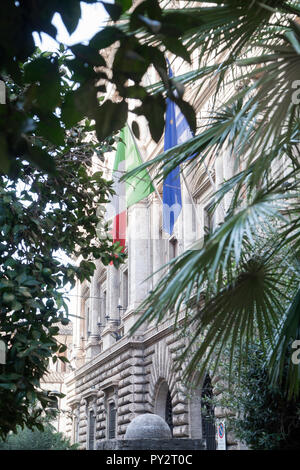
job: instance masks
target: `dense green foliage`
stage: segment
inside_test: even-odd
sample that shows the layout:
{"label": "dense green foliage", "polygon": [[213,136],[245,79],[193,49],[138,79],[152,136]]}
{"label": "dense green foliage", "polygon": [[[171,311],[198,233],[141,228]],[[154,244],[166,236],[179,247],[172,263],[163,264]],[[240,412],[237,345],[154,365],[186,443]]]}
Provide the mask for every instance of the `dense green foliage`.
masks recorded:
{"label": "dense green foliage", "polygon": [[[227,417],[227,428],[232,430],[237,437],[246,444],[249,449],[258,450],[300,450],[300,399],[287,401],[284,386],[274,386],[270,385],[263,351],[256,345],[249,348],[249,356],[244,358],[241,374],[231,375],[230,389],[224,388],[224,383],[220,386],[216,385],[216,393],[222,392],[222,398],[215,398],[215,405],[226,407],[235,412]],[[286,381],[289,357],[284,367],[284,379]]]}
{"label": "dense green foliage", "polygon": [[[112,261],[117,267],[124,257],[116,243],[114,246],[103,222],[101,241],[97,236],[97,225],[100,221],[97,208],[108,200],[111,193],[111,183],[103,179],[101,171],[91,172],[91,159],[93,155],[99,162],[103,151],[110,149],[114,139],[101,144],[85,137],[94,130],[87,119],[68,131],[64,130],[59,143],[54,144],[55,128],[46,120],[32,134],[31,139],[41,151],[50,155],[55,164],[49,174],[36,168],[23,158],[15,158],[15,178],[0,176],[0,318],[1,340],[5,342],[7,350],[6,364],[0,366],[0,436],[4,437],[10,431],[15,431],[18,425],[32,427],[52,400],[49,394],[40,388],[40,381],[47,371],[49,360],[66,360],[62,355],[67,346],[58,343],[56,339],[60,325],[69,323],[67,305],[64,298],[66,289],[74,286],[76,279],[83,281],[90,278],[95,268],[94,260],[99,259],[106,265]],[[11,99],[19,102],[26,99],[26,91],[11,79],[7,83]],[[22,68],[22,73],[26,74],[31,64],[45,59],[45,54],[38,53]],[[64,81],[60,91],[65,94],[69,92],[69,85]],[[65,58],[63,54],[53,56],[63,66]],[[30,412],[31,404],[36,401],[38,405]],[[79,259],[79,264],[71,260]],[[63,260],[63,253],[67,261]]]}
{"label": "dense green foliage", "polygon": [[9,434],[6,441],[0,441],[0,450],[76,450],[78,445],[72,445],[69,440],[61,433],[57,431],[51,423],[46,423],[43,430],[24,428],[25,429],[18,428],[16,434]]}

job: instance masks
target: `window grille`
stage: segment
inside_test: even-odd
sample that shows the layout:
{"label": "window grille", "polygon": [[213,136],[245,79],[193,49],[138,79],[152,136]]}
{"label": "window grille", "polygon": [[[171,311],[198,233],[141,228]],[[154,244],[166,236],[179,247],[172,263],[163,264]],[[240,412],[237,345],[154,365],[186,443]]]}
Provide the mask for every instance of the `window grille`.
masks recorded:
{"label": "window grille", "polygon": [[93,450],[94,449],[95,437],[95,421],[96,419],[94,415],[94,412],[91,410],[89,413],[89,433],[88,448],[89,450]]}
{"label": "window grille", "polygon": [[211,380],[208,374],[207,374],[204,381],[202,389],[201,402],[201,407],[202,429],[202,436],[206,443],[206,450],[216,450],[216,433],[215,424],[214,407],[212,403],[213,392],[212,387]]}
{"label": "window grille", "polygon": [[116,409],[114,401],[109,403],[108,418],[108,439],[115,439],[116,435]]}
{"label": "window grille", "polygon": [[167,396],[166,401],[165,416],[165,420],[169,426],[172,434],[173,436],[173,420],[172,405],[172,401],[170,392],[169,390]]}

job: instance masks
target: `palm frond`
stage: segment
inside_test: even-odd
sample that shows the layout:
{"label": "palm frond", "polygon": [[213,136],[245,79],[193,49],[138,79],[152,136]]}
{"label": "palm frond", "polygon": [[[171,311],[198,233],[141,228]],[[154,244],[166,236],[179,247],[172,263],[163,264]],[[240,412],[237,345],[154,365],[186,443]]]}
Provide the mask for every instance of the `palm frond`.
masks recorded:
{"label": "palm frond", "polygon": [[271,383],[277,384],[282,383],[285,364],[288,360],[288,369],[286,381],[286,387],[287,397],[290,399],[298,397],[300,389],[300,364],[298,360],[293,361],[293,353],[298,351],[292,349],[294,343],[296,340],[296,346],[299,350],[300,340],[300,288],[294,298],[294,299],[280,323],[274,346],[269,352],[269,359],[268,368],[271,379]]}

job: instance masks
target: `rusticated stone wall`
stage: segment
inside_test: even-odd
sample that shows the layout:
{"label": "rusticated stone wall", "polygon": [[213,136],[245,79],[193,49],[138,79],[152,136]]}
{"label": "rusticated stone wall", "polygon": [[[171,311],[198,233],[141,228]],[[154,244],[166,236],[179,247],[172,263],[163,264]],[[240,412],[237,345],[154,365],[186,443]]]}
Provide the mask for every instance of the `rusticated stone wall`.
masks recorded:
{"label": "rusticated stone wall", "polygon": [[[127,336],[116,343],[113,348],[98,355],[91,361],[80,368],[67,379],[68,394],[68,402],[73,412],[78,408],[80,413],[79,426],[79,442],[85,449],[88,436],[88,410],[94,408],[96,419],[96,442],[107,438],[107,428],[106,403],[109,393],[115,400],[117,411],[117,438],[122,440],[128,425],[138,414],[150,412],[154,413],[157,405],[159,385],[163,382],[167,383],[171,394],[173,413],[173,436],[177,438],[190,438],[188,397],[184,393],[180,382],[182,373],[174,361],[176,355],[182,347],[182,341],[175,336],[168,322],[159,328],[154,328],[147,333],[143,341]],[[70,420],[67,434],[72,435],[72,424]]]}

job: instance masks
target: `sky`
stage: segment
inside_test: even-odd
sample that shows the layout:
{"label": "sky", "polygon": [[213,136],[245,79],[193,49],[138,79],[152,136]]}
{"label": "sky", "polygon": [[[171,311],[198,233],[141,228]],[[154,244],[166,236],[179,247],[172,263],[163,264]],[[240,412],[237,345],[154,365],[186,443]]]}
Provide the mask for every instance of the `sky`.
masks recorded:
{"label": "sky", "polygon": [[60,43],[70,46],[79,43],[87,43],[99,30],[103,28],[108,16],[102,4],[101,3],[89,4],[81,2],[81,18],[75,31],[70,37],[62,21],[61,16],[56,12],[52,21],[58,32],[56,41],[50,36],[44,33],[41,34],[41,41],[38,33],[34,33],[33,35],[36,45],[43,51],[56,51]]}

